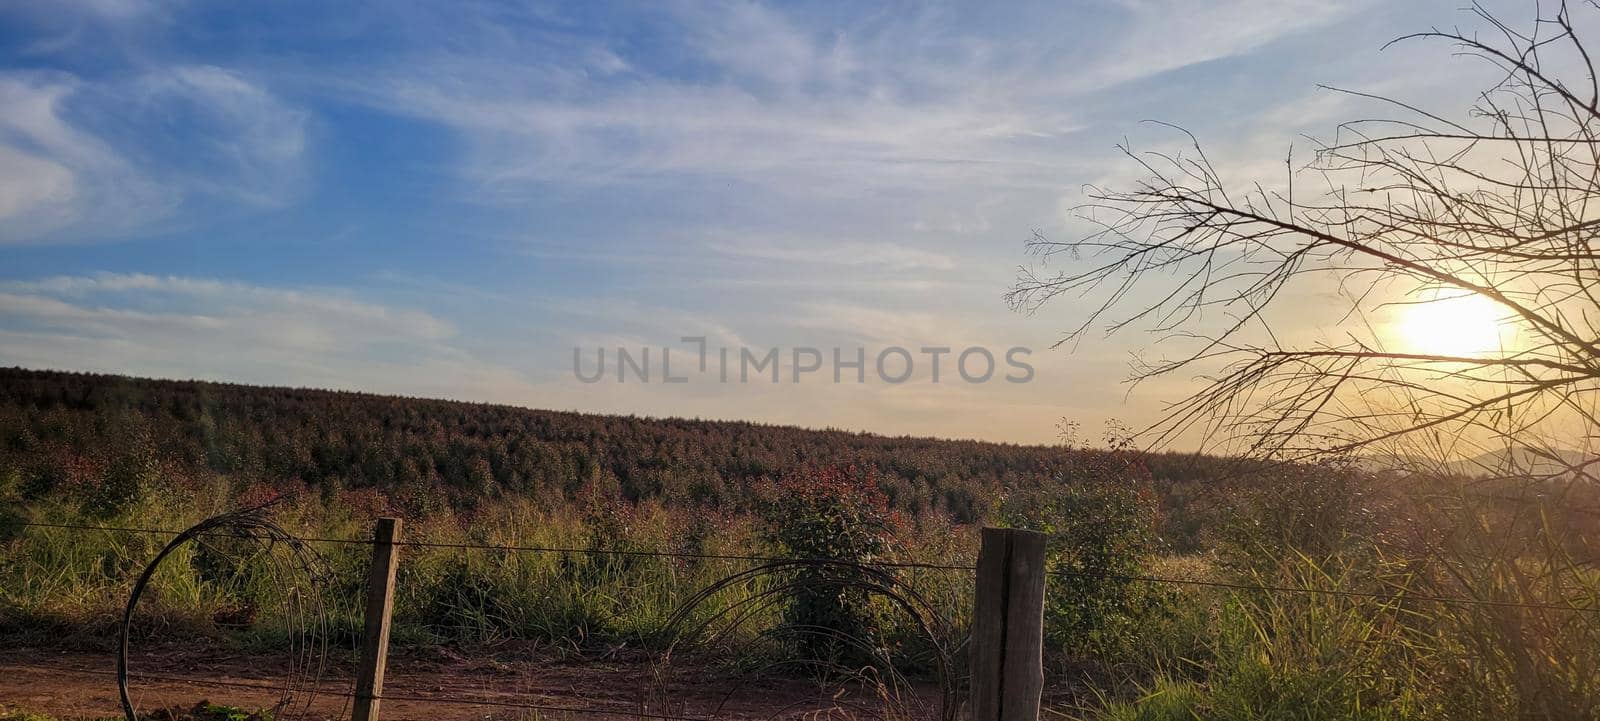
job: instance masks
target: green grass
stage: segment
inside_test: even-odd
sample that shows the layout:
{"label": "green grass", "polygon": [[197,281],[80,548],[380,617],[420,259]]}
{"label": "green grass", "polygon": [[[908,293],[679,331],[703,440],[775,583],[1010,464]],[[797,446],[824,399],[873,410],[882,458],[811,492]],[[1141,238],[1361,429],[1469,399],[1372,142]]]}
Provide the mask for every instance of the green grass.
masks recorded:
{"label": "green grass", "polygon": [[[1453,606],[1410,598],[1440,595],[1435,589],[1402,586],[1384,599],[1327,594],[1229,590],[1197,591],[1188,604],[1209,606],[1200,646],[1192,653],[1157,664],[1131,694],[1097,693],[1092,701],[1066,715],[1100,721],[1254,720],[1262,719],[1386,721],[1524,718],[1595,719],[1600,708],[1600,655],[1595,625],[1566,616],[1558,634],[1543,634],[1557,612],[1504,606]],[[1244,579],[1266,586],[1366,592],[1386,570],[1340,557],[1318,560],[1288,553],[1267,571],[1260,566]]]}
{"label": "green grass", "polygon": [[1202,715],[1206,695],[1203,687],[1193,682],[1164,679],[1157,680],[1154,687],[1132,700],[1108,702],[1098,713],[1098,718],[1104,721],[1199,721],[1207,716]]}
{"label": "green grass", "polygon": [[[428,546],[401,547],[392,635],[396,646],[448,644],[483,646],[510,640],[532,640],[569,653],[618,646],[659,646],[672,641],[671,632],[739,614],[741,629],[725,640],[728,647],[742,645],[779,621],[779,607],[768,607],[747,615],[729,612],[765,589],[762,580],[736,586],[696,604],[679,627],[668,623],[692,595],[728,575],[755,565],[752,561],[610,554],[605,551],[715,555],[775,555],[750,517],[733,517],[707,522],[657,505],[601,510],[507,502],[467,519],[444,513],[406,525],[403,539],[434,544],[468,544],[581,549],[577,552],[498,551]],[[358,633],[369,547],[364,544],[314,543],[320,570],[315,578],[288,566],[293,559],[286,548],[264,549],[235,539],[213,539],[181,547],[167,557],[140,603],[135,625],[142,637],[197,634],[219,644],[249,649],[283,647],[296,629],[295,606],[314,586],[325,603],[327,625],[335,645],[352,646]],[[145,533],[38,528],[16,529],[0,548],[0,632],[52,640],[67,634],[105,638],[116,625],[132,580],[168,538]],[[28,511],[32,520],[112,527],[184,528],[223,508],[212,498],[157,498],[109,518],[88,517],[63,504],[36,501]],[[370,538],[370,517],[345,506],[312,500],[284,504],[276,513],[277,522],[302,537],[360,539]],[[963,575],[908,570],[903,576],[937,605],[941,615],[959,625],[965,618],[972,582]],[[911,620],[889,616],[892,638],[914,633]],[[952,544],[948,527],[929,530],[943,547]]]}
{"label": "green grass", "polygon": [[0,721],[56,721],[55,717],[20,710],[8,709],[4,707],[0,707]]}
{"label": "green grass", "polygon": [[[10,708],[0,705],[0,721],[61,721],[56,717],[51,715]],[[121,716],[114,717],[102,717],[94,721],[123,721]]]}

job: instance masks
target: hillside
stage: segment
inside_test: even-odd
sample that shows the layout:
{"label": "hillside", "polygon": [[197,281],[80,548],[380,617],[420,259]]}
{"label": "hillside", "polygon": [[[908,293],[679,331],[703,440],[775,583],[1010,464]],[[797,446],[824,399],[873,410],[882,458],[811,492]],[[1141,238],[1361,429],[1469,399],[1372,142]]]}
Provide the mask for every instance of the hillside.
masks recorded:
{"label": "hillside", "polygon": [[[739,508],[747,505],[752,484],[809,467],[853,464],[874,470],[894,506],[909,513],[940,511],[963,523],[980,519],[1000,489],[1066,477],[1096,454],[1062,448],[902,437],[733,422],[646,418],[537,410],[518,407],[337,392],[9,368],[0,370],[0,464],[20,475],[25,485],[44,490],[61,484],[90,483],[117,473],[157,473],[163,478],[196,479],[215,475],[276,485],[299,483],[318,490],[373,488],[420,512],[433,503],[465,508],[500,494],[573,497],[586,489],[638,500],[660,498],[674,504]],[[1163,456],[1153,461],[1164,495],[1206,475],[1215,462],[1189,456]]]}
{"label": "hillside", "polygon": [[876,467],[898,504],[912,511],[935,507],[970,515],[975,490],[992,487],[1000,478],[1035,475],[1060,466],[1065,455],[1051,449],[865,435],[730,422],[649,419],[534,410],[514,407],[348,393],[11,369],[0,372],[0,426],[8,453],[28,458],[63,453],[85,456],[78,464],[114,464],[118,458],[150,449],[185,473],[205,472],[319,486],[379,489],[397,496],[444,494],[456,506],[499,493],[575,495],[584,484],[614,487],[630,501],[663,496],[680,502],[737,503],[742,485],[801,466],[858,463]]}

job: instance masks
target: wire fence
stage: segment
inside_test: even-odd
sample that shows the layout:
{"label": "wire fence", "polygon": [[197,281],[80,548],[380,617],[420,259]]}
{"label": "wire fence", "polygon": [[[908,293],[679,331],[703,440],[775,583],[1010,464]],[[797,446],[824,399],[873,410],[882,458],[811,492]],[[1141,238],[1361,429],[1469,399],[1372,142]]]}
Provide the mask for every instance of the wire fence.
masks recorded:
{"label": "wire fence", "polygon": [[1456,597],[1414,593],[1409,591],[1386,593],[1340,589],[1289,586],[1232,582],[1198,579],[1188,579],[1072,571],[1058,569],[1050,573],[1058,576],[1203,587],[1256,592],[1335,596],[1396,602],[1404,600],[1451,605],[1514,608],[1580,613],[1600,613],[1600,608],[1569,605],[1495,600],[1460,596]]}
{"label": "wire fence", "polygon": [[[1508,601],[1460,596],[1442,596],[1400,591],[1391,593],[1297,586],[1290,586],[1060,569],[1049,572],[1054,576],[1276,593],[1324,595],[1392,601],[1405,600],[1453,605],[1515,608],[1581,613],[1600,613],[1600,608],[1560,604]],[[393,543],[397,546],[481,551],[603,555],[737,561],[765,563],[802,563],[831,564],[846,563],[838,559],[639,550],[400,540]],[[175,536],[182,531],[133,527],[119,527],[25,521],[13,524],[17,526],[104,532],[120,532]],[[976,566],[915,560],[911,561],[872,561],[870,565],[882,568],[974,572]],[[372,540],[322,537],[295,537],[302,542],[371,546]],[[242,534],[218,533],[209,536],[237,538]]]}
{"label": "wire fence", "polygon": [[[680,552],[626,549],[587,548],[550,546],[507,545],[455,542],[442,542],[399,540],[393,546],[504,552],[518,552],[656,557],[757,562],[761,563],[794,562],[827,564],[842,562],[838,559]],[[176,536],[183,531],[132,527],[118,527],[36,522],[18,522],[18,526]],[[917,561],[885,561],[872,561],[876,567],[960,571],[974,571],[975,566]],[[298,541],[310,543],[326,543],[371,546],[372,540],[318,537],[296,537]],[[241,534],[218,533],[205,536],[239,538]]]}
{"label": "wire fence", "polygon": [[[1473,607],[1506,608],[1584,614],[1600,614],[1600,608],[1560,603],[1544,603],[1416,593],[1402,587],[1386,592],[1129,574],[1053,569],[1046,573],[1049,578],[1070,578],[1209,588],[1255,593],[1316,595],[1379,601],[1388,604],[1409,601]],[[414,540],[396,540],[395,546],[503,553],[535,553],[657,557],[740,562],[821,565],[851,563],[829,558],[798,558],[749,554],[694,553],[653,550],[592,548]],[[653,712],[644,708],[626,709],[537,703],[456,695],[395,694],[386,692],[373,698],[411,703],[490,707],[532,712],[598,716],[621,716],[664,721],[715,721],[716,717]],[[179,536],[185,531],[127,526],[106,526],[38,521],[15,521],[10,525],[27,528],[57,529],[89,533],[130,533]],[[248,682],[165,674],[137,673],[133,677],[145,681],[258,691],[275,691],[281,687]],[[976,573],[976,565],[917,560],[887,560],[869,565],[883,569],[905,569]],[[18,666],[75,674],[115,676],[116,672],[29,662]],[[292,543],[322,543],[371,546],[375,541],[364,539],[292,536]],[[352,690],[314,689],[315,694],[354,698]],[[203,537],[252,538],[246,532],[207,532]]]}

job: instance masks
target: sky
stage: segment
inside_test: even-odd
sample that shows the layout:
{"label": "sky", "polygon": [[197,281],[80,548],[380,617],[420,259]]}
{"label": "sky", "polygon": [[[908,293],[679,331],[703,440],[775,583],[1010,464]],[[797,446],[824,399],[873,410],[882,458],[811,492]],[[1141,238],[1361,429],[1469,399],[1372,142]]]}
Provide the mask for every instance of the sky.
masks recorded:
{"label": "sky", "polygon": [[[1086,305],[1069,297],[1028,315],[1003,302],[1035,232],[1062,239],[1085,230],[1073,214],[1087,184],[1122,186],[1139,178],[1116,144],[1161,150],[1184,140],[1156,119],[1193,131],[1228,178],[1280,178],[1289,152],[1365,111],[1359,99],[1317,88],[1322,84],[1421,99],[1447,110],[1464,109],[1484,69],[1421,42],[1381,49],[1393,37],[1438,26],[1477,27],[1456,0],[1402,2],[1301,0],[1085,0],[1031,3],[681,2],[623,3],[0,0],[0,365],[369,391],[594,412],[725,419],[1027,443],[1055,441],[1063,418],[1093,431],[1113,419],[1134,427],[1154,420],[1192,379],[1127,386],[1130,360],[1156,351],[1138,330],[1052,348],[1082,318]],[[1532,19],[1532,4],[1490,5],[1512,21]],[[1314,334],[1317,297],[1295,298]],[[760,362],[776,347],[778,383]]]}

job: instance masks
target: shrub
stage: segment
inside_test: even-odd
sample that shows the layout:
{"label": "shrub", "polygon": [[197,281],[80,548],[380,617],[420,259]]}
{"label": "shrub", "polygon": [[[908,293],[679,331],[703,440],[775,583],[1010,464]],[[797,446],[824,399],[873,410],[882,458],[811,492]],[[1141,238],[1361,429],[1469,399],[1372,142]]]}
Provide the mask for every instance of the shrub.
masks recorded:
{"label": "shrub", "polygon": [[1071,476],[1033,491],[1013,494],[1002,501],[1000,517],[1009,525],[1046,533],[1048,573],[1045,614],[1046,643],[1065,660],[1107,660],[1127,655],[1137,642],[1139,620],[1159,605],[1162,591],[1134,578],[1145,573],[1146,564],[1159,546],[1155,533],[1156,511],[1154,498],[1148,491],[1148,473],[1133,450],[1123,446],[1108,453],[1082,453]]}
{"label": "shrub", "polygon": [[[787,556],[798,559],[827,559],[853,564],[871,564],[885,554],[891,537],[888,502],[872,473],[848,466],[812,470],[792,474],[779,481],[776,497],[766,504],[765,514],[771,541]],[[801,565],[790,582],[794,590],[785,604],[783,635],[798,657],[831,665],[859,666],[882,646],[882,625],[872,609],[870,594],[861,585],[869,579],[861,569],[842,564]]]}
{"label": "shrub", "polygon": [[157,465],[153,454],[146,451],[135,450],[120,455],[107,466],[99,483],[85,490],[82,502],[84,512],[92,517],[107,518],[114,516],[138,503],[155,484],[157,475]]}
{"label": "shrub", "polygon": [[1347,462],[1327,461],[1310,465],[1284,465],[1247,474],[1247,483],[1238,484],[1231,511],[1224,521],[1218,549],[1227,565],[1244,572],[1264,570],[1260,565],[1303,555],[1316,559],[1330,559],[1368,550],[1378,530],[1377,507],[1383,502],[1374,478]]}

